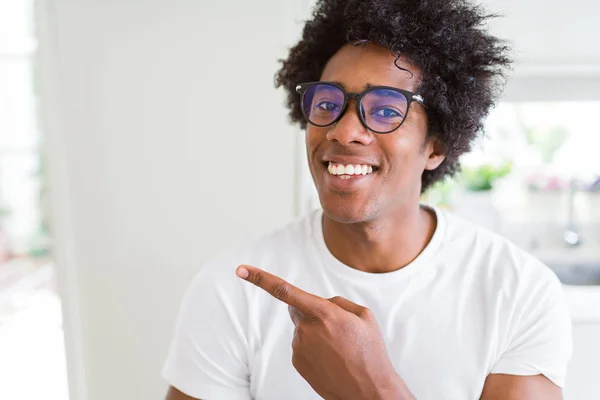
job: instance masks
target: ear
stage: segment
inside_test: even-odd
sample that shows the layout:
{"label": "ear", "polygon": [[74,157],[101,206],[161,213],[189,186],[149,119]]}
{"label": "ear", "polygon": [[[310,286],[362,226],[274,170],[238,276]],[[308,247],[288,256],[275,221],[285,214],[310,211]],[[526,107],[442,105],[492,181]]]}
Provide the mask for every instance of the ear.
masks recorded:
{"label": "ear", "polygon": [[439,167],[445,158],[445,152],[443,147],[436,137],[429,139],[426,145],[425,152],[427,158],[424,170],[434,170]]}

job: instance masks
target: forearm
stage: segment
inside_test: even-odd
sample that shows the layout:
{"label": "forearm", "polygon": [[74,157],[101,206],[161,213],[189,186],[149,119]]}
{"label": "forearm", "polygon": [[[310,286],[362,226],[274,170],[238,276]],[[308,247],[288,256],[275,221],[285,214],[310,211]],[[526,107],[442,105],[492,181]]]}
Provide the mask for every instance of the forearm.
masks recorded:
{"label": "forearm", "polygon": [[374,398],[378,400],[415,400],[415,398],[402,378],[395,373],[394,376],[390,377],[388,381],[382,385],[379,386],[377,395]]}
{"label": "forearm", "polygon": [[412,400],[416,400],[415,396],[410,391],[403,379],[394,372],[393,374],[388,376],[375,378],[371,377],[365,379],[358,385],[357,390],[353,392],[351,396],[343,395],[340,393],[320,393],[325,400]]}

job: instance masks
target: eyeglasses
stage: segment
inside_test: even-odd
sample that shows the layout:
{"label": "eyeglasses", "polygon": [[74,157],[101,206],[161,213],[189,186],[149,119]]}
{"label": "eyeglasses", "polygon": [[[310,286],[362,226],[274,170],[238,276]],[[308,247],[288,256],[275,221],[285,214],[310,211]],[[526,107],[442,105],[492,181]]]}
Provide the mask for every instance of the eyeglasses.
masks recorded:
{"label": "eyeglasses", "polygon": [[350,99],[355,99],[357,104],[357,111],[361,121],[364,126],[375,133],[384,134],[390,133],[399,128],[405,120],[411,104],[414,101],[424,105],[424,100],[422,96],[409,91],[391,87],[381,86],[373,86],[360,93],[346,92],[341,85],[331,82],[310,82],[298,84],[295,90],[301,95],[301,107],[303,115],[310,124],[320,127],[330,126],[340,120]]}

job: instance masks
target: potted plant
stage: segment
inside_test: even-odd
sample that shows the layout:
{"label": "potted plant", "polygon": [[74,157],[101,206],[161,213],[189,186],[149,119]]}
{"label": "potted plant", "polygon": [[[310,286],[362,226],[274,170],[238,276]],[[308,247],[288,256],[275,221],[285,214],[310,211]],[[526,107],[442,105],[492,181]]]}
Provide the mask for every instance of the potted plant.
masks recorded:
{"label": "potted plant", "polygon": [[486,164],[478,166],[463,167],[460,176],[460,183],[465,190],[471,192],[488,192],[492,190],[496,181],[510,173],[512,165],[510,162],[506,162],[500,165]]}
{"label": "potted plant", "polygon": [[454,206],[454,211],[460,216],[496,232],[501,232],[503,228],[503,223],[501,215],[493,202],[493,190],[495,185],[500,178],[504,177],[510,173],[512,166],[512,162],[505,162],[496,164],[486,163],[478,165],[471,165],[463,167],[457,181],[461,189]]}

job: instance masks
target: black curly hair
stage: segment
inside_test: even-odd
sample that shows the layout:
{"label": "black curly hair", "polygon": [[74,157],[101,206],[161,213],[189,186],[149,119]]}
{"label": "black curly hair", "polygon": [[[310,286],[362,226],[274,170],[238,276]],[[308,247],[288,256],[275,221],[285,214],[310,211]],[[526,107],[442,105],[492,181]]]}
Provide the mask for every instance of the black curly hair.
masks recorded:
{"label": "black curly hair", "polygon": [[287,59],[281,61],[282,66],[275,76],[275,86],[285,88],[291,121],[306,129],[306,122],[300,109],[300,99],[296,92],[296,84],[319,80],[325,66],[329,60],[343,45],[360,40],[366,40],[388,48],[393,54],[405,56],[422,71],[422,80],[418,91],[425,98],[429,129],[428,136],[437,138],[445,151],[445,160],[436,170],[423,172],[422,181],[423,192],[433,184],[455,174],[459,168],[458,157],[470,150],[472,142],[483,129],[483,121],[501,91],[506,71],[511,63],[509,46],[503,41],[489,34],[483,24],[495,15],[487,14],[481,7],[464,0],[319,0],[315,7],[312,19],[306,22],[301,39],[290,51]]}

